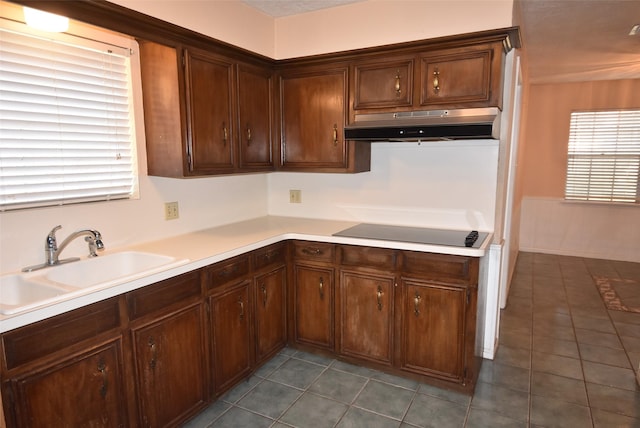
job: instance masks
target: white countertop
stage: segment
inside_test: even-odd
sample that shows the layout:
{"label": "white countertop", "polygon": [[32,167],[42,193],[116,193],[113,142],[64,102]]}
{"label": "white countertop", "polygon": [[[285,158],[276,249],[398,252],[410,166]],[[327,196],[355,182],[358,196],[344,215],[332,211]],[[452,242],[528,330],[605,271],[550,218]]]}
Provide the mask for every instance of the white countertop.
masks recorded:
{"label": "white countertop", "polygon": [[83,294],[74,296],[40,307],[11,315],[0,315],[0,333],[33,323],[68,311],[140,288],[259,248],[285,240],[294,239],[428,252],[478,257],[484,256],[486,249],[490,244],[493,235],[488,236],[479,248],[454,247],[331,236],[335,233],[358,224],[358,222],[340,221],[284,217],[267,216],[203,230],[169,238],[116,249],[110,252],[129,251],[139,251],[160,254],[188,260],[183,264],[137,279],[102,288],[92,288]]}

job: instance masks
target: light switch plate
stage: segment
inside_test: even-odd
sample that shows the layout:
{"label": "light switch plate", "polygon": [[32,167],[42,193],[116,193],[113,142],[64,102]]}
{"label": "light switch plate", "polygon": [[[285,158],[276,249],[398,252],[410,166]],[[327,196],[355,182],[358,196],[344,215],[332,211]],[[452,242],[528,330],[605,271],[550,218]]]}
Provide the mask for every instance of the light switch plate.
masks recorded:
{"label": "light switch plate", "polygon": [[290,190],[290,203],[301,203],[301,190]]}

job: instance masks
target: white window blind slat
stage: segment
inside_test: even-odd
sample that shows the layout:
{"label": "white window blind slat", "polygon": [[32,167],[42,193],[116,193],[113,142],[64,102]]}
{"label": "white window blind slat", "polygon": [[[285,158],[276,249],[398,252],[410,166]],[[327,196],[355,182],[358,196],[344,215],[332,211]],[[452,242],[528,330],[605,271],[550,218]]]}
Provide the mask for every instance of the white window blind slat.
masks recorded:
{"label": "white window blind slat", "polygon": [[639,203],[640,199],[640,110],[615,110],[611,111],[573,112],[571,115],[568,151],[567,177],[565,191],[565,199],[572,200]]}
{"label": "white window blind slat", "polygon": [[131,106],[129,50],[108,45],[102,45],[93,41],[74,43],[39,38],[13,29],[0,28],[0,211],[38,206],[127,198],[133,194],[135,183],[135,161]]}

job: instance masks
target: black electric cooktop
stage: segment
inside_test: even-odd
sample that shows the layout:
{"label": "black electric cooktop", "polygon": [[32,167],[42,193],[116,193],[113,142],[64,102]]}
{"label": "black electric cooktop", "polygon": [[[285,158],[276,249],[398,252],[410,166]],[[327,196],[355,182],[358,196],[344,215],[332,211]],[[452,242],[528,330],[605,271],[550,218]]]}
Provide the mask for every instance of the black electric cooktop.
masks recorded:
{"label": "black electric cooktop", "polygon": [[437,245],[458,247],[479,248],[489,234],[485,232],[435,229],[414,227],[396,226],[363,223],[333,234],[335,236],[404,242],[411,243]]}

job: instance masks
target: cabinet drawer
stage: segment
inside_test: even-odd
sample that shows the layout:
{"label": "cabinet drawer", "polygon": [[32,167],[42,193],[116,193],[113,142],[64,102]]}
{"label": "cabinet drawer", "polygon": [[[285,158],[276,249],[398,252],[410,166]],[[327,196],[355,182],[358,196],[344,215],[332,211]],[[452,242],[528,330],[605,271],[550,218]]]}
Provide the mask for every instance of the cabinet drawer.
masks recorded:
{"label": "cabinet drawer", "polygon": [[423,279],[442,281],[454,284],[473,285],[477,285],[478,277],[478,259],[471,257],[451,255],[402,251],[402,273],[413,274],[417,274]]}
{"label": "cabinet drawer", "polygon": [[294,243],[294,253],[296,259],[300,259],[313,260],[325,262],[333,262],[334,258],[334,251],[335,246],[333,244],[316,242],[311,242],[299,241]]}
{"label": "cabinet drawer", "polygon": [[7,369],[11,369],[41,357],[66,348],[87,339],[91,339],[99,334],[120,327],[120,312],[117,297],[108,300],[97,303],[26,326],[3,334],[2,338],[4,346]]}
{"label": "cabinet drawer", "polygon": [[382,248],[351,246],[340,246],[340,264],[349,266],[362,267],[371,267],[392,270],[395,268],[396,255],[396,251]]}
{"label": "cabinet drawer", "polygon": [[228,282],[242,277],[248,275],[249,271],[249,255],[242,255],[213,265],[207,269],[209,278],[208,287],[210,288],[218,286]]}
{"label": "cabinet drawer", "polygon": [[184,301],[191,298],[198,298],[201,294],[201,288],[200,275],[201,271],[197,270],[172,278],[132,292],[127,294],[126,298],[129,312],[129,318],[133,320],[156,311],[171,307],[173,304]]}
{"label": "cabinet drawer", "polygon": [[354,66],[353,76],[355,91],[353,105],[354,110],[377,108],[411,106],[413,99],[413,78],[414,60],[412,56],[408,58],[397,58],[391,61],[381,61],[358,64]]}
{"label": "cabinet drawer", "polygon": [[286,254],[286,247],[284,243],[279,243],[254,251],[253,255],[253,259],[254,269],[258,270],[271,265],[276,264],[281,264],[285,262]]}

